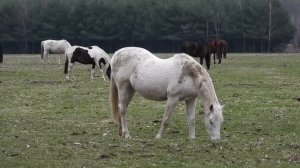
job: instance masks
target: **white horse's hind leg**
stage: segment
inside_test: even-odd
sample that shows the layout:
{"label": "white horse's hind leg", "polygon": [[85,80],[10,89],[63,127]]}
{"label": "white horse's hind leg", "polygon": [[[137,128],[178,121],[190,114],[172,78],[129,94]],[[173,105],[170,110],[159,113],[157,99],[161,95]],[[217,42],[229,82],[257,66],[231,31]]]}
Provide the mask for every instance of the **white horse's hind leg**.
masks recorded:
{"label": "white horse's hind leg", "polygon": [[165,111],[161,126],[159,131],[156,136],[156,139],[160,139],[161,138],[163,133],[165,129],[169,123],[172,116],[172,114],[175,108],[178,101],[178,98],[168,98],[165,109]]}
{"label": "white horse's hind leg", "polygon": [[195,107],[196,99],[191,100],[187,101],[186,102],[186,106],[187,118],[189,130],[189,138],[191,139],[195,139]]}
{"label": "white horse's hind leg", "polygon": [[134,91],[130,84],[124,85],[120,87],[122,88],[118,89],[119,95],[119,103],[120,115],[121,123],[120,121],[121,127],[118,127],[123,130],[121,130],[122,134],[126,139],[131,138],[129,134],[128,127],[127,129],[126,113],[128,105],[132,98],[134,94]]}
{"label": "white horse's hind leg", "polygon": [[98,67],[99,68],[102,75],[103,80],[106,81],[106,79],[104,75],[104,73],[102,69],[99,64],[100,63],[96,63]]}

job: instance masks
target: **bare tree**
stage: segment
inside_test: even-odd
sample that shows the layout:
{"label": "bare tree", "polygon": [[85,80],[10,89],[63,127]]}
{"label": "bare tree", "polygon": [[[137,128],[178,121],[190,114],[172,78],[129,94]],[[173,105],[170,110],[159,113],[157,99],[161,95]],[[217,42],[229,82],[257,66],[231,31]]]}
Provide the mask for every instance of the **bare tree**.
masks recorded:
{"label": "bare tree", "polygon": [[246,51],[246,36],[245,31],[244,18],[244,14],[242,5],[242,1],[241,3],[242,0],[238,0],[238,3],[240,11],[242,25],[243,39],[243,49],[245,53]]}
{"label": "bare tree", "polygon": [[268,52],[270,52],[271,41],[271,37],[272,33],[271,35],[272,23],[272,1],[274,0],[268,0],[269,2],[269,19],[268,34]]}
{"label": "bare tree", "polygon": [[27,29],[28,12],[27,0],[19,0],[21,9],[20,12],[20,20],[22,28],[22,32],[24,39],[25,45],[25,49],[26,53],[28,49],[28,44]]}

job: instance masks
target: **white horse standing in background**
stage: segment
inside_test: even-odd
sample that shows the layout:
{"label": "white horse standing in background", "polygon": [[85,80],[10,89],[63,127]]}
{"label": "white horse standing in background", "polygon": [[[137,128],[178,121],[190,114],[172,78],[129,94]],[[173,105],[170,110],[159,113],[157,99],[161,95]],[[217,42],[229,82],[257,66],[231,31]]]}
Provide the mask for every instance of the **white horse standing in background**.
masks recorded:
{"label": "white horse standing in background", "polygon": [[106,80],[102,69],[105,69],[106,76],[110,79],[111,70],[110,63],[110,56],[103,50],[97,46],[84,47],[80,46],[72,46],[67,49],[65,53],[66,57],[64,73],[66,74],[66,79],[68,80],[71,78],[69,77],[70,73],[72,73],[74,80],[75,78],[72,70],[75,62],[78,62],[84,64],[92,64],[91,74],[91,78],[93,81],[94,77],[95,71],[95,66],[97,65],[102,73],[102,76],[103,80]]}
{"label": "white horse standing in background", "polygon": [[59,57],[58,63],[60,64],[61,60],[61,56],[60,54],[64,54],[67,48],[69,48],[71,46],[69,42],[63,39],[64,40],[45,40],[41,42],[41,58],[44,64],[45,64],[46,60],[47,60],[49,64],[48,56],[50,52],[52,53],[59,54]]}
{"label": "white horse standing in background", "polygon": [[211,78],[205,69],[191,57],[185,54],[179,54],[167,59],[160,59],[145,49],[136,47],[127,47],[116,51],[111,60],[111,94],[112,116],[114,121],[119,123],[119,134],[126,138],[130,138],[127,126],[126,115],[127,108],[136,90],[141,96],[147,99],[158,101],[167,101],[164,115],[160,129],[156,136],[157,139],[160,139],[166,127],[169,123],[173,112],[178,101],[185,101],[186,105],[187,118],[189,131],[189,139],[195,139],[195,106],[197,98],[200,97],[204,110],[204,119],[207,131],[211,140],[216,140],[220,139],[220,128],[223,121],[222,108],[217,98]]}

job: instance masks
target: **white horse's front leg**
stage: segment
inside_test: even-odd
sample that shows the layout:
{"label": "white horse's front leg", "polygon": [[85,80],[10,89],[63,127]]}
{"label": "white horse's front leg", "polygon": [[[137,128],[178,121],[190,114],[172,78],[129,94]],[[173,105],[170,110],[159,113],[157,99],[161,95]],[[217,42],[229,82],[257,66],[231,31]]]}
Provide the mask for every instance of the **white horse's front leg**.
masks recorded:
{"label": "white horse's front leg", "polygon": [[68,70],[68,71],[66,75],[66,80],[68,80],[69,82],[70,78],[70,74],[72,73],[73,78],[75,81],[75,77],[73,73],[73,66],[74,64],[70,62],[69,61]]}
{"label": "white horse's front leg", "polygon": [[58,64],[61,64],[61,55],[59,53],[58,60]]}
{"label": "white horse's front leg", "polygon": [[94,80],[95,72],[95,68],[92,68],[91,71],[91,80]]}
{"label": "white horse's front leg", "polygon": [[195,136],[195,107],[196,99],[194,99],[192,100],[186,101],[186,106],[187,118],[189,130],[189,139],[193,139],[197,138]]}
{"label": "white horse's front leg", "polygon": [[100,65],[99,64],[98,62],[97,64],[98,68],[99,68],[102,75],[103,80],[106,81],[106,79],[104,75],[104,73]]}
{"label": "white horse's front leg", "polygon": [[165,111],[161,126],[159,131],[156,136],[156,139],[161,139],[163,133],[166,128],[170,122],[170,120],[172,116],[172,114],[175,108],[178,101],[178,98],[171,98],[169,97],[166,104]]}
{"label": "white horse's front leg", "polygon": [[102,76],[103,80],[106,81],[106,79],[104,75],[104,71],[101,69],[100,69]]}

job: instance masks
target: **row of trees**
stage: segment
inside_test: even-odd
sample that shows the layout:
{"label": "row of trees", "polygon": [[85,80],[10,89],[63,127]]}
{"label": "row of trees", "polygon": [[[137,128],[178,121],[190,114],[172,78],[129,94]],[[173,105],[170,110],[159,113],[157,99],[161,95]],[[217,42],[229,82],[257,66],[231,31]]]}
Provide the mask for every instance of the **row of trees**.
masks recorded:
{"label": "row of trees", "polygon": [[36,44],[45,39],[60,39],[64,38],[70,41],[79,43],[83,41],[109,41],[110,44],[117,40],[122,40],[124,43],[135,44],[140,41],[145,43],[166,42],[172,41],[177,45],[184,41],[189,40],[205,41],[216,38],[223,38],[229,41],[232,51],[266,51],[282,44],[286,44],[294,35],[295,29],[291,23],[288,13],[282,6],[279,0],[190,0],[183,1],[178,0],[84,0],[0,0],[0,35],[4,49],[9,47],[4,44],[10,44],[14,41],[23,42],[18,44],[22,45],[26,53],[30,50],[29,42],[36,42]]}

